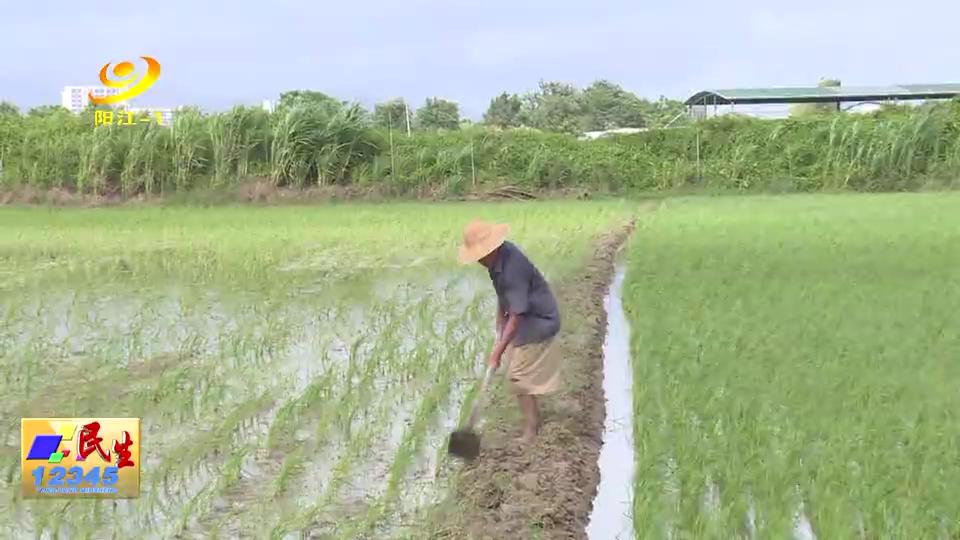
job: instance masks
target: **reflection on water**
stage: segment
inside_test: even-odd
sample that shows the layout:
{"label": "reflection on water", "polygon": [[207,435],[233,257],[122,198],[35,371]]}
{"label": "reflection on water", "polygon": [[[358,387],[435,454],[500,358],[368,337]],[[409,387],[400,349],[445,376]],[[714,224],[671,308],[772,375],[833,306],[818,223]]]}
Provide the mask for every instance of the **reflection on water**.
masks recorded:
{"label": "reflection on water", "polygon": [[607,333],[603,348],[604,358],[604,371],[603,384],[606,401],[606,414],[602,446],[599,459],[599,465],[601,478],[587,530],[588,537],[594,540],[625,540],[634,538],[632,519],[632,485],[634,477],[634,449],[632,439],[632,372],[629,347],[629,324],[624,313],[621,299],[625,270],[624,266],[619,266],[616,270],[614,279],[604,303],[607,314]]}

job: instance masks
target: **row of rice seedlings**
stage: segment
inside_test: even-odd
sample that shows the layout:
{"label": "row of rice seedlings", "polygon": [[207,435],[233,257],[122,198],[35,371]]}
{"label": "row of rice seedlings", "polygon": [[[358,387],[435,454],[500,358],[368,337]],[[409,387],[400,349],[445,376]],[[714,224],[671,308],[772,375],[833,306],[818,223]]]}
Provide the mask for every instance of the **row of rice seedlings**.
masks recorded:
{"label": "row of rice seedlings", "polygon": [[[199,420],[203,409],[215,402],[221,402],[225,396],[225,387],[220,380],[216,384],[209,379],[217,370],[198,370],[198,365],[187,363],[165,372],[160,380],[137,387],[127,388],[121,401],[114,404],[127,411],[123,413],[144,417],[144,425],[146,429],[152,423],[167,424],[167,420],[184,421],[186,417],[177,414],[184,405],[193,406],[193,416]],[[196,385],[195,399],[186,401],[179,397],[182,391]],[[122,347],[105,347],[105,353],[109,353],[111,348],[115,351],[120,351]],[[94,396],[100,389],[96,387],[88,387]],[[109,363],[97,360],[93,364],[109,365]],[[168,412],[175,414],[173,418],[166,417]],[[124,353],[128,350],[120,353],[121,358],[127,357]],[[74,393],[71,397],[81,397]],[[116,377],[108,377],[110,381]],[[137,381],[129,381],[135,385]],[[151,437],[147,434],[148,442]]]}
{"label": "row of rice seedlings", "polygon": [[[218,507],[232,489],[241,489],[240,483],[248,479],[239,477],[239,471],[233,473],[231,468],[222,468],[219,481],[206,487],[195,495],[186,508],[182,511],[179,523],[183,527],[193,528],[204,522],[212,510]],[[237,442],[233,445],[234,449],[233,454],[236,458],[238,464],[253,460],[267,435],[267,430],[257,430],[247,434],[241,425],[235,436]],[[269,425],[280,409],[271,403],[254,417],[258,419],[257,424]],[[256,363],[249,363],[248,368],[255,376],[263,372]],[[266,356],[271,356],[283,346],[281,340],[279,344],[269,347]],[[264,387],[276,393],[275,380],[269,380]],[[268,358],[271,365],[283,362],[283,354],[276,358]],[[293,332],[287,332],[280,339],[287,340]],[[248,384],[247,388],[254,388]]]}
{"label": "row of rice seedlings", "polygon": [[385,518],[395,511],[396,502],[405,485],[413,483],[409,475],[410,469],[418,459],[423,459],[421,454],[431,428],[439,419],[439,414],[447,400],[451,398],[451,386],[457,375],[462,372],[466,339],[449,348],[436,374],[437,381],[422,398],[419,403],[412,422],[408,427],[401,443],[394,456],[386,478],[386,490],[362,517],[347,522],[338,534],[340,538],[356,538],[366,535]]}
{"label": "row of rice seedlings", "polygon": [[343,377],[337,365],[330,362],[328,351],[324,351],[324,356],[320,363],[327,365],[320,376],[313,379],[300,395],[288,401],[281,406],[269,429],[266,444],[267,449],[273,451],[283,448],[287,448],[291,442],[291,436],[306,416],[325,403],[334,403],[338,401],[332,392],[339,388],[336,383],[338,378]]}
{"label": "row of rice seedlings", "polygon": [[[114,370],[135,365],[137,359],[156,357],[174,350],[172,345],[156,346],[156,342],[181,343],[180,339],[170,339],[172,328],[185,327],[180,321],[170,318],[170,314],[161,311],[154,299],[138,301],[128,295],[114,300],[107,299],[91,304],[89,296],[73,294],[66,302],[41,298],[36,301],[36,316],[24,317],[10,330],[21,334],[22,352],[42,348],[43,354],[60,359],[58,366],[64,376],[63,370],[74,370],[83,376],[106,367],[99,363],[98,351],[107,351],[118,356],[108,365]],[[1,368],[10,371],[4,381],[31,378],[30,364],[8,363]],[[43,391],[43,385],[22,386],[18,385],[11,388],[7,395],[24,396],[30,391],[37,393]],[[109,320],[103,318],[104,313],[110,315]],[[162,330],[169,330],[163,338]],[[18,368],[27,372],[17,373]]]}
{"label": "row of rice seedlings", "polygon": [[[163,512],[163,508],[156,510],[156,506],[160,500],[158,496],[164,491],[157,487],[155,477],[159,474],[163,474],[164,470],[162,466],[143,477],[145,495],[140,500],[141,504],[138,513],[142,515],[146,513],[142,509],[149,507],[154,511]],[[145,432],[146,438],[145,448],[152,450],[152,455],[159,456],[164,449],[157,444],[159,441],[149,434]],[[177,437],[178,433],[168,432],[162,435],[179,439],[167,448],[168,452],[175,454],[178,450],[177,446],[183,443],[184,438]],[[82,501],[73,512],[76,524],[81,522],[84,515],[82,509],[87,508],[86,501]],[[182,370],[174,377],[179,378],[193,379],[202,374],[192,370]],[[30,505],[30,510],[32,514],[45,510],[38,505]],[[202,478],[203,468],[195,468],[190,474]],[[131,516],[127,513],[122,513],[122,521],[129,525]],[[173,497],[168,488],[168,501]],[[166,482],[171,482],[182,483],[176,480],[166,480]],[[180,489],[177,489],[177,497],[181,496]],[[139,518],[134,521],[139,523],[143,520]],[[169,506],[169,503],[165,505],[161,503],[161,507]],[[149,415],[144,421],[150,421]],[[181,485],[181,490],[187,487]],[[127,510],[133,510],[132,506]]]}
{"label": "row of rice seedlings", "polygon": [[[349,406],[338,409],[345,412],[340,418],[339,425],[352,426],[354,414],[370,408],[374,395],[379,396],[376,407],[386,407],[396,410],[396,405],[386,405],[394,400],[388,396],[397,395],[391,388],[400,384],[419,385],[430,376],[431,371],[418,368],[431,365],[430,358],[437,358],[418,344],[438,342],[433,335],[423,333],[430,330],[432,325],[417,322],[418,318],[396,317],[397,310],[405,311],[409,308],[395,302],[380,306],[384,309],[379,315],[373,315],[373,319],[385,323],[381,331],[376,337],[372,349],[363,362],[363,375],[354,374],[356,392],[350,394],[356,396]],[[417,347],[411,351],[405,351],[402,345],[403,321],[413,321]],[[376,460],[382,459],[383,440],[374,442],[368,450],[377,455]],[[348,431],[344,434],[351,443],[355,434]],[[416,306],[417,312],[431,316],[431,311],[420,312],[420,306]],[[389,430],[382,430],[378,439],[384,438]],[[354,370],[360,370],[358,363],[351,362]],[[421,304],[430,304],[432,300],[427,298]],[[364,488],[363,493],[369,496],[369,488]],[[396,419],[405,423],[402,414]]]}
{"label": "row of rice seedlings", "polygon": [[[436,430],[438,423],[448,429],[452,423],[441,415],[446,403],[454,399],[454,383],[466,372],[472,371],[480,358],[477,337],[479,307],[484,297],[478,294],[466,311],[462,310],[460,296],[454,293],[454,286],[450,283],[444,288],[442,300],[445,304],[437,313],[451,314],[463,312],[468,318],[453,325],[453,318],[436,318],[430,328],[431,342],[417,341],[435,346],[436,350],[430,354],[437,359],[430,371],[437,381],[419,401],[413,417],[396,449],[386,476],[386,484],[381,494],[364,514],[348,521],[339,533],[341,537],[351,538],[368,533],[401,510],[412,510],[403,504],[410,501],[397,502],[401,492],[421,489],[433,480],[427,455],[445,451],[446,429]],[[430,441],[438,448],[428,450],[423,447]],[[422,497],[412,497],[416,501]],[[468,343],[474,346],[468,349]]]}
{"label": "row of rice seedlings", "polygon": [[[449,343],[465,338],[470,346],[465,350],[461,350],[461,368],[456,385],[456,403],[452,403],[457,412],[449,415],[447,427],[464,424],[467,418],[479,391],[479,381],[476,375],[486,369],[483,360],[490,344],[485,333],[481,330],[489,320],[489,313],[492,309],[491,295],[476,292],[466,311],[468,318],[457,325],[448,328],[445,342]],[[433,461],[435,465],[435,477],[440,475],[448,458],[446,444],[438,444]],[[491,335],[495,335],[495,329],[491,323]],[[443,433],[444,439],[449,434]]]}
{"label": "row of rice seedlings", "polygon": [[[189,458],[196,447],[196,438],[192,441],[188,440],[189,432],[172,432],[168,430],[157,439],[146,431],[142,434],[144,447],[148,449],[161,460],[157,467],[152,463],[148,463],[147,471],[141,479],[144,493],[137,505],[122,504],[125,508],[115,517],[119,520],[114,526],[123,529],[134,525],[134,532],[145,526],[156,516],[170,516],[175,509],[182,504],[184,497],[194,490],[199,489],[207,483],[208,469],[201,464],[182,471],[180,476],[173,476],[178,471],[171,471],[165,462],[169,459],[175,462],[178,455],[186,454]],[[227,418],[222,426],[199,440],[200,444],[216,441],[216,437],[235,427],[247,413],[253,414],[253,409],[248,410],[240,409],[236,414]],[[76,507],[71,514],[72,520],[57,525],[65,525],[72,530],[76,526],[87,526],[91,501],[77,501]],[[31,516],[38,516],[42,527],[42,515],[48,511],[44,504],[29,504]],[[175,439],[164,445],[164,435]],[[88,411],[79,411],[79,415],[92,414]],[[203,447],[200,452],[209,452],[209,448]],[[220,450],[214,449],[214,455],[219,454]],[[229,445],[234,448],[238,445]]]}
{"label": "row of rice seedlings", "polygon": [[[282,298],[315,285],[332,284],[325,289],[336,289],[342,278],[360,273],[355,264],[358,259],[378,273],[388,264],[430,262],[457,273],[447,242],[461,227],[462,211],[442,206],[339,208],[320,213],[305,210],[259,209],[255,227],[242,208],[220,208],[199,212],[193,209],[119,209],[83,214],[64,209],[44,217],[44,227],[31,227],[38,217],[26,211],[12,210],[0,214],[0,228],[10,226],[16,240],[10,241],[14,267],[38,290],[68,290],[107,282],[147,290],[144,284],[167,283],[172,277],[181,283],[201,283],[227,297],[256,295]],[[520,211],[511,207],[475,206],[477,213],[515,223],[519,241],[530,245],[531,255],[549,259],[552,240],[579,244],[625,212],[614,203],[579,203],[579,207],[568,203],[549,203]],[[293,269],[277,280],[277,272],[309,250],[325,266]],[[436,217],[427,231],[420,225],[412,235],[409,216],[425,211]],[[38,273],[27,268],[46,254],[66,263]],[[551,261],[550,267],[577,265],[580,259]],[[562,219],[572,212],[581,217],[575,220]],[[304,234],[307,228],[324,234]]]}
{"label": "row of rice seedlings", "polygon": [[[106,349],[100,353],[91,357],[95,365],[104,366],[96,372],[104,374],[83,384],[75,384],[82,381],[72,380],[58,391],[50,391],[44,401],[27,400],[22,402],[12,402],[7,408],[9,421],[4,423],[4,435],[8,444],[19,438],[19,418],[23,416],[62,415],[65,410],[72,414],[97,414],[103,410],[105,397],[110,395],[111,414],[142,414],[149,410],[155,413],[178,410],[184,399],[172,396],[179,387],[191,386],[194,381],[201,381],[208,375],[196,365],[180,360],[181,364],[164,372],[160,378],[144,380],[133,378],[128,379],[129,387],[121,389],[116,387],[116,375],[109,370],[110,362],[116,357]],[[41,362],[40,358],[28,357],[21,360]],[[5,458],[2,467],[14,466],[14,461],[7,462]]]}
{"label": "row of rice seedlings", "polygon": [[176,519],[166,521],[167,526],[164,536],[181,537],[190,527],[194,526],[209,512],[214,509],[216,497],[220,496],[238,484],[242,478],[242,467],[245,459],[255,450],[256,440],[237,437],[237,441],[223,463],[213,475],[213,482],[208,483],[182,506]]}
{"label": "row of rice seedlings", "polygon": [[[335,365],[331,365],[320,377],[309,384],[302,394],[279,408],[268,429],[260,451],[266,453],[266,462],[260,464],[259,473],[244,478],[238,488],[243,494],[239,497],[225,496],[235,504],[233,511],[217,516],[210,516],[218,523],[202,525],[207,530],[217,529],[239,519],[241,510],[246,514],[251,510],[244,505],[248,503],[264,504],[279,501],[303,471],[308,456],[316,458],[320,445],[329,443],[336,424],[337,407],[344,403],[348,386],[337,381],[343,377],[343,372]],[[315,413],[319,413],[313,434],[298,428]],[[281,455],[286,456],[277,467],[275,459]]]}
{"label": "row of rice seedlings", "polygon": [[398,494],[400,482],[419,451],[428,427],[428,423],[435,418],[442,400],[449,395],[449,391],[453,368],[449,367],[437,374],[437,380],[420,401],[415,413],[393,458],[386,480],[386,490],[364,515],[339,527],[338,538],[357,538],[366,533],[388,513],[390,505]]}
{"label": "row of rice seedlings", "polygon": [[[261,521],[252,528],[258,531],[257,536],[277,539],[285,538],[288,534],[303,530],[318,522],[323,515],[334,504],[342,489],[348,481],[355,462],[371,451],[375,443],[382,435],[382,427],[395,412],[388,401],[384,399],[379,406],[370,411],[371,415],[352,436],[340,450],[334,463],[323,465],[331,470],[329,480],[322,487],[312,502],[305,505],[298,505],[292,509],[276,512],[276,507],[271,510],[272,519]],[[335,511],[330,519],[337,519]]]}
{"label": "row of rice seedlings", "polygon": [[[221,525],[237,519],[237,515],[247,502],[277,501],[303,471],[303,466],[307,453],[315,458],[320,442],[328,443],[335,427],[345,427],[349,431],[352,419],[341,412],[345,409],[336,406],[353,402],[356,408],[364,409],[363,395],[351,399],[354,387],[365,388],[370,386],[369,382],[376,370],[377,362],[367,362],[359,381],[355,381],[361,356],[371,356],[366,351],[365,343],[376,330],[376,317],[373,324],[361,329],[345,359],[346,366],[342,368],[329,357],[330,351],[323,350],[325,356],[319,363],[323,365],[318,378],[308,383],[299,395],[278,408],[259,453],[265,453],[266,460],[259,469],[265,476],[256,475],[245,478],[237,489],[247,492],[240,500],[235,500],[235,510],[216,519]],[[315,413],[320,413],[315,422],[315,432],[312,437],[301,437],[302,429],[298,429],[305,421],[309,421]],[[285,459],[278,465],[269,458],[286,453]],[[342,330],[345,335],[354,334],[358,329],[347,326]],[[203,526],[208,530],[220,526],[208,523]],[[277,474],[271,478],[271,472]]]}
{"label": "row of rice seedlings", "polygon": [[[210,494],[203,492],[194,494],[186,493],[188,484],[201,489],[207,482],[195,485],[192,480],[206,474],[216,476],[218,471],[209,469],[208,461],[222,462],[221,455],[228,451],[227,457],[239,449],[246,449],[245,444],[238,435],[244,423],[252,420],[269,408],[275,400],[268,391],[259,396],[241,404],[223,419],[221,423],[212,429],[190,438],[189,443],[173,449],[161,458],[155,469],[147,478],[152,492],[165,495],[164,499],[158,501],[163,515],[170,516],[177,512],[190,512],[191,506],[197,504],[197,497],[206,499]],[[186,510],[182,509],[186,499],[188,501]]]}
{"label": "row of rice seedlings", "polygon": [[[251,339],[241,336],[234,336],[230,339],[222,339],[220,351],[216,354],[208,356],[208,361],[213,364],[209,367],[223,380],[216,395],[220,399],[219,403],[201,398],[200,403],[208,403],[212,407],[205,411],[212,416],[208,418],[201,418],[200,425],[206,425],[205,420],[213,420],[225,410],[235,407],[239,404],[244,407],[249,403],[251,391],[266,394],[276,393],[276,381],[262,378],[262,367],[281,344],[275,343],[273,335],[260,331],[259,339]],[[207,387],[194,388],[194,399],[185,402],[185,407],[205,393],[203,389]],[[224,365],[222,361],[225,357],[235,358],[234,366]],[[243,330],[256,331],[259,327],[254,325],[248,325]],[[276,341],[287,339],[290,335],[282,332]],[[277,318],[267,313],[266,317],[268,324]],[[260,401],[255,398],[252,402]]]}
{"label": "row of rice seedlings", "polygon": [[[385,333],[372,337],[373,345],[369,353],[363,359],[363,375],[348,375],[353,383],[348,385],[347,395],[355,396],[352,400],[346,398],[326,422],[322,418],[318,424],[319,428],[328,430],[332,427],[339,426],[341,436],[349,449],[357,435],[354,431],[355,417],[361,410],[366,419],[359,418],[361,426],[369,425],[371,421],[379,423],[374,429],[380,431],[365,450],[377,453],[389,431],[383,428],[386,424],[381,417],[370,417],[369,411],[379,409],[391,410],[394,421],[403,421],[403,415],[399,415],[391,397],[394,394],[389,387],[384,385],[383,369],[428,362],[429,356],[421,354],[404,354],[399,347],[400,341],[395,339],[399,328],[394,322],[384,328]],[[330,478],[326,479],[327,484],[336,487],[337,480],[335,467]],[[362,358],[352,354],[350,364],[354,370]],[[338,491],[331,488],[330,497],[334,497]],[[323,434],[318,432],[316,441],[322,440]],[[403,321],[403,318],[390,318],[391,321]],[[390,304],[388,309],[394,308],[397,304]],[[361,459],[361,455],[354,455],[355,459]],[[310,483],[306,483],[306,488],[310,490]],[[348,451],[345,447],[340,453]]]}

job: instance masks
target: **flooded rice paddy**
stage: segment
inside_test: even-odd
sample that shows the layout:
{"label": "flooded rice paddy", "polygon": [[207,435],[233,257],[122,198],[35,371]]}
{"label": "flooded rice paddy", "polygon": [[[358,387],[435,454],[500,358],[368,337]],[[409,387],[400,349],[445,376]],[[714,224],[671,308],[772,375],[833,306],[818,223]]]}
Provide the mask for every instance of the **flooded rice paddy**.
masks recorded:
{"label": "flooded rice paddy", "polygon": [[[476,380],[473,370],[488,346],[489,295],[480,277],[448,276],[393,281],[394,288],[375,292],[368,303],[330,303],[322,293],[277,301],[266,298],[252,301],[186,287],[168,288],[151,295],[111,290],[84,293],[36,294],[7,309],[1,336],[5,357],[21,360],[4,364],[2,415],[3,468],[5,482],[19,478],[19,416],[63,415],[142,416],[144,457],[140,500],[68,503],[3,499],[0,514],[12,516],[4,532],[56,530],[70,538],[106,528],[137,537],[150,530],[160,537],[253,531],[269,536],[324,528],[323,522],[336,523],[337,531],[366,531],[395,515],[411,512],[410,502],[422,497],[443,464],[442,439],[457,420],[465,394]],[[61,513],[69,505],[69,518]]]}
{"label": "flooded rice paddy", "polygon": [[[579,265],[593,238],[624,212],[621,204],[474,205],[472,215],[453,205],[393,205],[317,208],[3,210],[0,220],[0,344],[0,489],[11,496],[0,498],[0,537],[77,538],[113,533],[135,538],[235,538],[241,535],[276,538],[390,536],[415,533],[422,509],[443,498],[452,464],[447,460],[445,440],[473,399],[483,359],[491,347],[494,297],[485,272],[480,267],[458,267],[454,262],[461,228],[474,214],[511,223],[514,240],[528,248],[551,280]],[[23,500],[19,495],[19,418],[26,416],[142,417],[141,495],[133,500]]]}

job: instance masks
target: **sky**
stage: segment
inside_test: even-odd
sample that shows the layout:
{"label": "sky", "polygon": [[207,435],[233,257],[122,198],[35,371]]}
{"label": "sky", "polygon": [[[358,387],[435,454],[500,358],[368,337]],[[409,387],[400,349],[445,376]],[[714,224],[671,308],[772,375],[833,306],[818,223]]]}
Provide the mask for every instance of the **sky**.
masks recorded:
{"label": "sky", "polygon": [[10,2],[0,8],[0,98],[25,108],[58,103],[63,85],[97,84],[100,67],[146,55],[156,58],[163,67],[158,81],[134,102],[141,107],[197,106],[217,111],[239,104],[257,105],[290,89],[316,90],[370,107],[377,102],[400,96],[416,107],[432,96],[459,102],[463,116],[479,119],[492,98],[503,91],[521,93],[535,89],[540,79],[564,81],[583,87],[598,79],[608,79],[643,97],[684,99],[701,89],[716,88],[814,85],[821,77],[840,78],[845,86],[949,82],[960,83],[960,44],[956,40],[956,21],[960,20],[960,3],[955,0],[915,0],[908,5],[881,0],[810,0],[806,3],[771,0],[730,0],[726,2],[642,1],[489,0],[322,2],[279,0],[166,0],[154,3],[92,3],[49,0],[40,3]]}

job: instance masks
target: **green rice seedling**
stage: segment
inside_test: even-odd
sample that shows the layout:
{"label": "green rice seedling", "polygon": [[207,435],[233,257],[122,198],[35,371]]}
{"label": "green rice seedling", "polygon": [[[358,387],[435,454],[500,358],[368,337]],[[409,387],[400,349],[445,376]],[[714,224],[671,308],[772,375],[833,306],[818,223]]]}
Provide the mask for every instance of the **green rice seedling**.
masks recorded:
{"label": "green rice seedling", "polygon": [[170,455],[170,459],[161,461],[158,469],[164,471],[164,475],[175,475],[187,472],[205,458],[209,448],[218,448],[227,446],[240,424],[244,419],[254,415],[263,410],[273,402],[269,395],[265,394],[255,399],[250,400],[242,404],[224,418],[223,422],[214,429],[194,440],[191,446],[183,449],[176,457]]}
{"label": "green rice seedling", "polygon": [[301,474],[304,468],[306,460],[306,456],[303,449],[299,448],[295,448],[285,457],[279,472],[274,481],[268,495],[273,499],[279,498],[283,493],[287,492],[295,478]]}
{"label": "green rice seedling", "polygon": [[341,375],[334,369],[328,369],[322,376],[312,381],[301,396],[284,404],[278,412],[270,428],[267,446],[274,449],[280,445],[280,441],[287,437],[293,428],[300,423],[303,416],[319,405],[329,401],[332,397],[331,392],[336,386],[335,379]]}
{"label": "green rice seedling", "polygon": [[453,368],[442,369],[436,383],[420,402],[413,419],[393,459],[389,472],[386,490],[380,500],[371,507],[370,511],[351,527],[346,528],[340,536],[344,538],[354,538],[358,535],[371,530],[390,510],[401,489],[401,483],[416,457],[427,433],[428,426],[435,417],[445,397],[449,395],[449,388],[452,378]]}
{"label": "green rice seedling", "polygon": [[[960,297],[953,275],[957,260],[956,196],[939,195],[855,196],[674,200],[648,219],[633,241],[625,293],[634,358],[635,441],[637,453],[634,514],[638,535],[662,535],[667,528],[679,535],[727,537],[743,533],[744,507],[754,508],[757,537],[788,535],[800,510],[806,514],[817,537],[937,537],[950,527],[944,516],[957,515],[951,486],[957,479],[944,464],[951,460],[950,439],[959,428],[946,412],[956,405],[950,382],[960,376],[951,360],[960,350],[960,336],[945,325],[951,305]],[[709,480],[718,483],[721,521],[712,524],[695,502]],[[674,458],[677,464],[678,508],[658,469]],[[923,124],[909,133],[924,145]],[[903,153],[897,166],[915,167]]]}
{"label": "green rice seedling", "polygon": [[180,535],[189,528],[191,524],[211,508],[213,499],[217,496],[222,494],[236,483],[240,477],[242,462],[250,450],[250,446],[244,445],[233,450],[222,466],[215,482],[206,486],[192,498],[182,511],[171,534]]}
{"label": "green rice seedling", "polygon": [[293,515],[285,515],[279,516],[279,524],[274,525],[270,533],[270,538],[282,538],[287,532],[300,531],[310,526],[327,507],[331,505],[350,475],[353,462],[357,460],[377,437],[379,431],[391,411],[389,407],[383,406],[378,409],[376,416],[366,423],[359,432],[355,433],[353,437],[340,453],[338,460],[334,463],[330,480],[314,504],[300,510]]}

